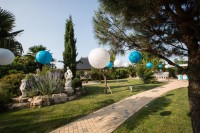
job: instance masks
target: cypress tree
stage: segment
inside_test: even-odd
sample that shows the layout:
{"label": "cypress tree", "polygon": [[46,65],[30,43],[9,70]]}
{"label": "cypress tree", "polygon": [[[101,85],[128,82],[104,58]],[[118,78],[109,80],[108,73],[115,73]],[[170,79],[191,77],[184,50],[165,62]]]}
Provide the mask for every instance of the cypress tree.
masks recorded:
{"label": "cypress tree", "polygon": [[64,71],[66,71],[66,70],[68,66],[71,70],[73,74],[73,78],[76,77],[76,67],[77,61],[76,63],[76,58],[78,54],[76,52],[77,48],[76,50],[76,39],[74,37],[74,30],[73,25],[72,18],[70,15],[69,19],[66,20],[66,26],[64,38],[64,49],[65,47],[63,54]]}

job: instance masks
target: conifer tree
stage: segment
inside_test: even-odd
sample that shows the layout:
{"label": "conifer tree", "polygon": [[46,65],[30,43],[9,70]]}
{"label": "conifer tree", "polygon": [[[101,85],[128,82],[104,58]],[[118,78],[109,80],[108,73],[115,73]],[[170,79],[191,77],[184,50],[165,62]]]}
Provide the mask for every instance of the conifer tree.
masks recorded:
{"label": "conifer tree", "polygon": [[65,72],[68,66],[71,70],[73,74],[73,79],[76,75],[76,67],[77,61],[76,63],[76,58],[78,54],[76,52],[77,48],[76,50],[76,39],[74,37],[74,30],[73,25],[72,18],[70,15],[69,19],[66,20],[66,26],[64,38],[64,45],[63,60],[64,66],[64,70]]}

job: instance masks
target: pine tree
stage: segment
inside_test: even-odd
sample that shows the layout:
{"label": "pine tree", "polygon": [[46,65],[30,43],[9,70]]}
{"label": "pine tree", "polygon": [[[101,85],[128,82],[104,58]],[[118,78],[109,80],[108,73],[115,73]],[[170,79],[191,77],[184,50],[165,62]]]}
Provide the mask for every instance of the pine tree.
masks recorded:
{"label": "pine tree", "polygon": [[76,63],[76,58],[78,54],[76,52],[77,48],[76,50],[76,39],[74,37],[74,30],[73,25],[72,18],[70,15],[69,19],[66,20],[66,28],[64,38],[65,39],[64,43],[64,47],[65,49],[63,53],[63,60],[64,66],[64,70],[65,72],[68,66],[71,70],[73,74],[73,78],[77,77],[76,76],[76,67],[77,61]]}
{"label": "pine tree", "polygon": [[[191,116],[193,131],[195,133],[200,133],[200,70],[199,72],[200,64],[200,4],[200,0],[131,0],[99,0],[100,4],[100,8],[97,12],[93,20],[94,22],[94,31],[101,44],[110,45],[118,51],[136,49],[147,52],[160,58],[168,62],[168,64],[176,66],[180,70],[185,70],[188,75],[189,79],[188,94],[189,99]],[[177,65],[168,58],[171,56],[188,56],[188,68],[186,69],[182,67]]]}

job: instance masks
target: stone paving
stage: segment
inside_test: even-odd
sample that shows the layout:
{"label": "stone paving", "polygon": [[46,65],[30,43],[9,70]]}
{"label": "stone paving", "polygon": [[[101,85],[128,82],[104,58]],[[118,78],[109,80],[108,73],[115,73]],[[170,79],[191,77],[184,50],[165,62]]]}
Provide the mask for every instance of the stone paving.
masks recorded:
{"label": "stone paving", "polygon": [[[187,87],[189,82],[185,81],[171,80],[168,82],[170,83],[163,86],[159,87],[131,96],[120,101],[116,103],[110,105],[94,112],[71,123],[57,129],[51,132],[52,133],[109,133],[113,132],[113,131],[130,117],[138,111],[143,107],[156,98],[169,91],[182,87]],[[134,90],[134,85],[133,88]]]}

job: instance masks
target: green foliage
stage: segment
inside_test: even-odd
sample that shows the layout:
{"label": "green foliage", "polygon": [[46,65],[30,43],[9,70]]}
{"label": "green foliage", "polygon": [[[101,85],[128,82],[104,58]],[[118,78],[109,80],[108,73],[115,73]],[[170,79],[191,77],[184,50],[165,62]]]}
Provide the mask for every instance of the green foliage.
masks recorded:
{"label": "green foliage", "polygon": [[37,45],[33,46],[29,48],[29,52],[28,55],[31,55],[35,57],[35,54],[36,56],[37,52],[47,50],[47,48],[45,46],[41,45]]}
{"label": "green foliage", "polygon": [[4,78],[0,79],[0,88],[3,90],[8,90],[10,94],[9,93],[10,97],[16,96],[19,96],[20,94],[19,88],[21,83],[21,81],[24,77],[25,75],[21,73],[17,73],[19,74],[14,74],[6,75]]}
{"label": "green foliage", "polygon": [[116,74],[115,80],[116,79],[117,75],[119,79],[128,78],[129,74],[127,69],[125,68],[118,68],[114,71],[116,71],[115,75]]}
{"label": "green foliage", "polygon": [[82,88],[82,81],[78,78],[74,78],[72,81],[72,88],[78,88],[78,87]]}
{"label": "green foliage", "polygon": [[26,76],[27,82],[27,89],[26,87],[29,96],[34,96],[39,94],[42,95],[50,95],[55,93],[59,93],[63,91],[64,87],[63,88],[63,83],[61,78],[61,74],[56,72],[51,72],[49,71],[47,72],[43,75],[30,75]]}
{"label": "green foliage", "polygon": [[76,51],[77,51],[76,46],[76,39],[74,37],[74,30],[73,26],[72,17],[70,16],[68,20],[67,18],[66,25],[65,33],[64,40],[65,38],[64,45],[64,49],[65,47],[63,54],[64,71],[66,71],[66,68],[69,67],[73,74],[73,78],[77,77],[76,76],[76,66],[77,64],[76,59],[77,55],[78,55]]}
{"label": "green foliage", "polygon": [[23,31],[23,30],[13,32],[13,28],[15,27],[15,18],[13,14],[8,11],[4,10],[0,8],[0,48],[5,48],[10,50],[16,55],[21,55],[23,51],[22,45],[17,41],[13,38],[17,35]]}
{"label": "green foliage", "polygon": [[34,73],[37,68],[37,63],[35,61],[31,60],[30,59],[28,56],[19,56],[15,57],[15,58],[13,63],[9,65],[3,66],[0,67],[0,74],[1,72],[0,78],[4,77],[6,75],[14,73]]}
{"label": "green foliage", "polygon": [[[161,62],[159,58],[158,58],[153,55],[149,54],[145,52],[142,52],[142,60],[138,63],[136,64],[136,68],[137,74],[143,81],[145,84],[150,83],[154,83],[156,79],[155,78],[153,75],[154,75],[154,71],[157,71],[158,70],[158,66]],[[153,67],[149,69],[150,68],[146,68],[146,63],[147,63],[150,62],[153,64]]]}
{"label": "green foliage", "polygon": [[153,75],[154,74],[151,69],[144,68],[146,67],[143,65],[138,65],[137,68],[137,72],[138,76],[142,79],[145,84],[152,83],[154,83],[156,79],[155,78]]}
{"label": "green foliage", "polygon": [[[13,88],[10,88],[9,84],[1,83],[0,86],[0,109],[1,107],[2,108],[4,104],[8,103],[10,100],[10,90]],[[1,109],[0,110],[1,112]]]}
{"label": "green foliage", "polygon": [[130,65],[127,69],[128,69],[128,72],[131,77],[136,77],[137,75],[136,74],[136,70],[135,66]]}
{"label": "green foliage", "polygon": [[27,91],[27,95],[30,97],[37,96],[39,93],[39,91],[37,87],[35,87],[35,85],[37,81],[34,75],[32,74],[28,74],[25,76],[26,82],[26,88],[25,88]]}

